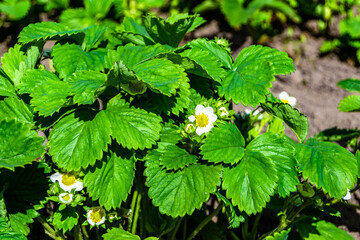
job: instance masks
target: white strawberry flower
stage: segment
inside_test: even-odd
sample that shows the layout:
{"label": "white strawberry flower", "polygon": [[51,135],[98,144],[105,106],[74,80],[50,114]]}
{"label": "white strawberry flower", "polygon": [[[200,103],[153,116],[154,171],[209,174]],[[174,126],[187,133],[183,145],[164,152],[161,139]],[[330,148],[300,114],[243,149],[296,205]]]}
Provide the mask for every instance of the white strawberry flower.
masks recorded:
{"label": "white strawberry flower", "polygon": [[278,95],[280,100],[284,103],[287,103],[291,105],[291,106],[295,106],[296,104],[296,98],[294,97],[288,96],[290,95],[286,92],[284,91],[282,92]]}
{"label": "white strawberry flower", "polygon": [[99,225],[103,224],[105,222],[105,218],[106,214],[104,210],[100,207],[91,207],[87,213],[87,219],[88,223],[92,226]]}
{"label": "white strawberry flower", "polygon": [[341,198],[344,200],[350,200],[351,198],[351,194],[350,189],[347,189],[347,194]]}
{"label": "white strawberry flower", "polygon": [[221,112],[220,117],[227,116],[229,114],[225,107],[220,107],[219,110]]}
{"label": "white strawberry flower", "polygon": [[217,116],[214,113],[214,111],[212,107],[204,107],[204,106],[200,104],[196,106],[195,111],[195,115],[192,115],[188,118],[191,123],[194,122],[196,123],[196,132],[199,136],[203,134],[204,133],[208,132],[214,127],[213,123],[217,120]]}
{"label": "white strawberry flower", "polygon": [[61,193],[60,195],[59,193],[59,198],[62,203],[69,204],[73,201],[73,194],[69,193]]}
{"label": "white strawberry flower", "polygon": [[[252,110],[246,108],[247,109],[244,109],[245,116],[246,115],[250,115],[252,111]],[[260,110],[258,109],[254,111],[252,115],[255,116],[257,116],[260,112]],[[260,114],[257,118],[258,120],[262,120],[263,118],[263,114]]]}
{"label": "white strawberry flower", "polygon": [[51,181],[55,183],[57,181],[58,181],[60,186],[64,191],[71,192],[72,189],[75,189],[75,191],[81,191],[83,188],[83,183],[76,178],[75,175],[74,175],[70,173],[66,173],[62,174],[57,172],[57,173],[52,174],[50,177]]}

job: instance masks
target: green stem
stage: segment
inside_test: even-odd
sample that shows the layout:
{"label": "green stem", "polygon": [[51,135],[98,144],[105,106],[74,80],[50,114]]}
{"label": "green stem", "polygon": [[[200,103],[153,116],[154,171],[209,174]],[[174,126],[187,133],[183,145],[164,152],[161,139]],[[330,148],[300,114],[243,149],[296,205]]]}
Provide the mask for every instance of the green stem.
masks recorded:
{"label": "green stem", "polygon": [[245,239],[243,240],[248,239],[248,217],[249,216],[245,215],[244,214],[245,220],[241,225],[241,230],[242,238]]}
{"label": "green stem", "polygon": [[81,240],[83,239],[82,236],[80,228],[80,226],[81,225],[77,224],[74,229],[74,240]]}
{"label": "green stem", "polygon": [[181,239],[185,240],[187,233],[187,218],[185,215],[184,219],[184,223],[183,234],[183,238]]}
{"label": "green stem", "polygon": [[232,231],[230,231],[230,236],[235,240],[240,240],[239,236],[238,238],[237,235]]}
{"label": "green stem", "polygon": [[40,216],[36,218],[40,224],[44,227],[45,231],[45,233],[49,236],[54,239],[57,239],[57,236],[55,231],[46,221],[42,216]]}
{"label": "green stem", "polygon": [[200,232],[202,228],[208,224],[214,216],[215,216],[219,213],[222,208],[224,204],[223,202],[220,202],[217,208],[201,222],[196,228],[190,235],[187,239],[187,240],[191,240],[192,239]]}
{"label": "green stem", "polygon": [[127,230],[129,233],[132,228],[132,224],[134,215],[133,211],[135,210],[135,206],[137,199],[138,195],[138,191],[136,187],[133,194],[132,201],[130,207],[131,212],[129,218],[128,223]]}
{"label": "green stem", "polygon": [[360,209],[360,206],[355,204],[353,204],[346,202],[339,202],[342,204],[348,207],[357,208],[355,209]]}
{"label": "green stem", "polygon": [[252,228],[251,233],[251,237],[250,239],[254,240],[256,239],[256,235],[257,233],[258,227],[262,214],[262,212],[258,213],[260,214],[257,214],[253,225]]}
{"label": "green stem", "polygon": [[177,221],[177,222],[173,231],[171,235],[170,240],[175,240],[176,234],[177,232],[180,227],[182,220],[182,218],[179,218]]}
{"label": "green stem", "polygon": [[84,240],[88,240],[89,238],[89,234],[88,233],[85,225],[81,225],[81,229],[83,234]]}
{"label": "green stem", "polygon": [[138,195],[136,203],[136,208],[134,216],[134,220],[132,224],[132,228],[131,232],[132,234],[136,234],[137,225],[140,209],[141,205],[139,204],[141,204],[141,200],[142,196],[143,195],[139,194]]}

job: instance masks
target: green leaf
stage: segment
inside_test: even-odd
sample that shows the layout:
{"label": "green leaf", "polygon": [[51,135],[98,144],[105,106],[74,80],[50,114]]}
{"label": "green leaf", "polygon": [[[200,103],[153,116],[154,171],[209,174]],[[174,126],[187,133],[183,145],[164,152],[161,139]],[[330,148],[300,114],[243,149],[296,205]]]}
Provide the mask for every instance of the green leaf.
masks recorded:
{"label": "green leaf", "polygon": [[341,101],[339,104],[338,109],[343,112],[356,112],[360,111],[360,96],[358,95],[350,95],[341,100]]}
{"label": "green leaf", "polygon": [[32,130],[30,125],[19,122],[15,120],[4,120],[0,122],[0,168],[7,168],[12,170],[16,167],[25,165],[30,163],[40,157],[46,152],[42,144],[44,142],[44,138],[37,136],[37,132]]}
{"label": "green leaf", "polygon": [[107,233],[102,235],[102,236],[104,239],[105,240],[141,240],[139,236],[132,234],[122,229],[118,228],[112,228],[111,230],[109,229],[108,228]]}
{"label": "green leaf", "polygon": [[19,45],[15,45],[14,47],[9,49],[9,51],[5,53],[3,57],[1,58],[2,68],[6,74],[9,78],[13,82],[15,86],[18,84],[20,79],[26,68],[26,64],[25,61],[26,58],[23,52],[20,51],[21,46]]}
{"label": "green leaf", "polygon": [[314,136],[314,138],[318,141],[328,141],[333,142],[347,140],[360,136],[360,131],[356,129],[339,129],[336,127],[332,127],[334,128],[327,129]]}
{"label": "green leaf", "polygon": [[95,114],[88,111],[81,110],[68,115],[60,120],[54,127],[50,134],[48,146],[50,147],[49,152],[53,160],[59,167],[68,171],[77,170],[88,167],[88,165],[93,165],[97,159],[101,159],[103,155],[103,151],[107,150],[107,146],[111,141],[110,135],[111,131],[110,124],[103,110],[101,111],[95,115]]}
{"label": "green leaf", "polygon": [[52,53],[54,65],[56,69],[59,74],[60,78],[65,78],[70,76],[74,73],[83,70],[89,70],[100,71],[104,69],[105,59],[106,54],[107,56],[107,50],[99,48],[95,50],[88,52],[84,51],[79,45],[73,44],[67,44],[69,43],[63,45],[57,44],[52,48]]}
{"label": "green leaf", "polygon": [[289,236],[289,234],[291,230],[291,228],[287,229],[289,230],[284,230],[280,232],[275,233],[274,236],[272,236],[266,237],[266,240],[287,240]]}
{"label": "green leaf", "polygon": [[155,155],[153,158],[146,161],[147,168],[144,173],[147,177],[147,185],[149,188],[149,196],[153,201],[153,205],[159,207],[159,211],[163,214],[166,214],[175,218],[179,216],[182,217],[186,214],[191,215],[196,208],[198,209],[209,199],[210,193],[214,193],[216,191],[216,187],[220,185],[220,177],[222,170],[222,166],[210,166],[199,164],[194,164],[184,168],[175,172],[163,170],[158,165],[158,160]]}
{"label": "green leaf", "polygon": [[360,92],[360,80],[356,79],[346,79],[337,83],[337,86],[341,87],[346,90],[350,92],[356,92],[356,91]]}
{"label": "green leaf", "polygon": [[12,230],[7,222],[5,217],[0,217],[0,239],[7,240],[5,239],[14,240],[26,240],[27,238],[22,234],[16,232]]}
{"label": "green leaf", "polygon": [[18,120],[20,122],[27,123],[32,125],[33,123],[33,115],[30,111],[27,105],[21,100],[15,97],[9,97],[0,102],[0,121],[5,119],[9,120],[14,119]]}
{"label": "green leaf", "polygon": [[148,15],[143,18],[145,28],[148,33],[155,42],[163,44],[167,44],[175,48],[179,45],[182,39],[192,25],[196,17],[194,15],[183,19],[179,19],[176,21],[171,23],[168,21],[158,17],[150,16],[152,15]]}
{"label": "green leaf", "polygon": [[154,59],[147,61],[137,65],[134,68],[135,74],[139,77],[145,82],[153,89],[160,91],[163,94],[169,96],[175,93],[177,88],[179,88],[181,81],[189,81],[183,69],[177,65],[168,60],[164,59]]}
{"label": "green leaf", "polygon": [[151,148],[152,146],[159,137],[159,133],[161,129],[160,123],[162,120],[160,117],[152,113],[149,113],[144,110],[135,108],[132,107],[122,99],[120,95],[117,96],[110,100],[105,111],[104,112],[108,118],[111,125],[112,131],[112,137],[116,139],[116,141],[124,147],[131,149],[138,149]]}
{"label": "green leaf", "polygon": [[168,170],[175,170],[182,169],[185,167],[197,162],[197,158],[196,156],[189,153],[184,149],[182,149],[175,145],[168,145],[162,152],[162,154],[159,159],[160,160],[160,164],[166,168]]}
{"label": "green leaf", "polygon": [[106,27],[102,26],[93,25],[85,29],[84,28],[85,36],[84,42],[86,46],[85,51],[89,51],[90,49],[95,48],[99,45],[104,38],[104,35],[107,29]]}
{"label": "green leaf", "polygon": [[247,146],[246,151],[258,152],[271,159],[275,163],[275,167],[277,171],[278,181],[278,193],[281,197],[285,197],[296,191],[296,187],[299,183],[297,170],[296,169],[297,165],[295,157],[295,150],[293,146],[289,143],[287,139],[283,137],[279,137],[277,134],[266,133],[261,135],[255,139]]}
{"label": "green leaf", "polygon": [[25,72],[24,76],[20,79],[20,84],[18,85],[17,86],[19,90],[18,92],[21,94],[27,93],[31,94],[33,91],[35,86],[40,83],[42,82],[53,81],[59,81],[59,78],[53,73],[47,70],[31,69],[30,69]]}
{"label": "green leaf", "polygon": [[144,26],[136,22],[133,18],[126,16],[121,24],[121,26],[125,32],[130,32],[140,34],[150,39],[151,39],[150,35],[147,32]]}
{"label": "green leaf", "polygon": [[308,120],[306,116],[305,116],[296,109],[293,108],[290,104],[284,103],[279,103],[267,101],[267,102],[261,104],[261,106],[265,111],[274,116],[280,119],[286,123],[294,132],[300,142],[304,142],[307,136],[309,128]]}
{"label": "green leaf", "polygon": [[24,234],[25,236],[29,234],[30,233],[30,229],[28,225],[29,224],[34,222],[33,218],[37,217],[41,214],[37,213],[34,209],[27,209],[25,214],[21,212],[13,213],[14,214],[9,214],[9,220],[11,228],[16,232]]}
{"label": "green leaf", "polygon": [[129,152],[125,152],[120,147],[118,151],[110,151],[109,154],[105,155],[103,160],[98,162],[92,167],[88,169],[84,178],[84,183],[90,196],[94,201],[98,199],[101,206],[105,207],[106,211],[112,208],[120,208],[122,202],[125,201],[131,189],[135,175],[135,161],[133,156]]}
{"label": "green leaf", "polygon": [[357,161],[353,154],[344,148],[334,143],[328,142],[318,142],[312,139],[307,141],[306,145],[302,144],[298,144],[296,148],[296,158],[299,163],[299,168],[303,175],[304,179],[309,179],[310,183],[315,184],[317,188],[322,188],[324,193],[329,193],[329,196],[334,198],[341,199],[341,197],[346,195],[347,188],[351,189],[356,181],[358,172]]}
{"label": "green leaf", "polygon": [[36,43],[32,46],[27,49],[26,54],[26,58],[25,60],[26,64],[26,68],[29,69],[33,69],[36,65],[36,64],[40,58],[43,47],[43,43],[39,42],[41,43]]}
{"label": "green leaf", "polygon": [[45,40],[58,40],[70,37],[71,35],[80,34],[84,34],[82,30],[72,30],[66,26],[60,23],[52,22],[41,22],[37,23],[31,24],[27,26],[20,32],[18,41],[21,43],[26,43],[34,41]]}
{"label": "green leaf", "polygon": [[272,87],[271,81],[274,81],[273,73],[271,68],[267,62],[261,59],[254,58],[248,57],[251,56],[253,48],[249,47],[249,48],[242,50],[238,56],[234,65],[233,69],[228,71],[219,89],[219,93],[221,96],[225,95],[226,100],[232,100],[238,105],[241,101],[244,106],[247,106],[249,103],[253,108],[260,103],[265,101],[266,96],[269,92],[268,88]]}
{"label": "green leaf", "polygon": [[66,26],[71,29],[76,29],[75,31],[79,31],[77,29],[79,29],[86,28],[90,26],[97,25],[97,20],[95,17],[89,16],[88,12],[83,8],[76,8],[74,9],[67,9],[63,11],[62,12],[60,16],[60,23]]}
{"label": "green leaf", "polygon": [[260,212],[262,208],[266,206],[266,202],[270,201],[270,195],[272,195],[278,179],[277,173],[275,159],[278,154],[282,150],[286,150],[285,156],[280,159],[283,160],[288,157],[289,151],[286,147],[281,149],[281,145],[277,143],[278,139],[276,135],[268,134],[263,134],[253,140],[246,148],[244,158],[235,166],[225,168],[223,180],[223,188],[227,190],[226,194],[227,198],[232,198],[232,202],[234,205],[238,205],[240,211],[244,211],[249,215],[253,213]]}
{"label": "green leaf", "polygon": [[68,231],[73,229],[76,224],[78,224],[79,218],[79,216],[75,209],[75,208],[67,206],[67,207],[61,210],[57,210],[54,214],[53,219],[53,223],[57,228],[62,230],[63,233],[66,233]]}
{"label": "green leaf", "polygon": [[351,17],[342,19],[339,24],[339,28],[341,35],[348,35],[352,38],[355,39],[360,37],[360,16],[355,16],[357,17]]}
{"label": "green leaf", "polygon": [[[167,21],[172,24],[181,19],[184,19],[192,16],[187,13],[176,13],[178,14],[174,14],[168,17]],[[196,29],[198,27],[206,22],[203,17],[202,17],[197,14],[193,15],[196,17],[190,28],[187,31],[187,33],[192,31]],[[192,12],[196,12],[198,11],[194,11]]]}
{"label": "green leaf", "polygon": [[69,100],[67,98],[70,92],[68,83],[58,80],[52,80],[42,81],[37,84],[30,95],[32,97],[31,101],[31,105],[34,106],[34,109],[39,112],[39,115],[49,116],[59,111],[63,104]]}
{"label": "green leaf", "polygon": [[213,129],[208,135],[204,142],[204,145],[200,146],[201,153],[205,159],[211,162],[217,163],[222,162],[227,163],[234,164],[238,162],[242,159],[244,155],[244,151],[245,141],[241,133],[236,126],[230,123],[225,124]]}
{"label": "green leaf", "polygon": [[15,97],[16,95],[15,89],[10,80],[6,75],[4,71],[0,68],[0,96],[8,96]]}
{"label": "green leaf", "polygon": [[324,220],[316,222],[312,221],[302,221],[296,224],[296,226],[301,237],[306,240],[322,240],[335,239],[347,240],[351,240],[355,239],[348,234],[348,233],[331,223]]}
{"label": "green leaf", "polygon": [[89,15],[98,19],[106,17],[107,13],[108,13],[113,2],[113,0],[84,0],[84,2],[85,8]]}
{"label": "green leaf", "polygon": [[4,13],[6,14],[8,19],[13,20],[19,20],[25,17],[28,13],[30,9],[31,5],[31,1],[27,0],[5,0],[0,3],[0,12]]}
{"label": "green leaf", "polygon": [[69,95],[73,95],[73,102],[79,104],[79,105],[84,104],[91,104],[95,101],[99,94],[96,90],[102,86],[105,82],[107,78],[106,74],[90,70],[84,70],[79,72],[74,73],[68,80],[69,88]]}

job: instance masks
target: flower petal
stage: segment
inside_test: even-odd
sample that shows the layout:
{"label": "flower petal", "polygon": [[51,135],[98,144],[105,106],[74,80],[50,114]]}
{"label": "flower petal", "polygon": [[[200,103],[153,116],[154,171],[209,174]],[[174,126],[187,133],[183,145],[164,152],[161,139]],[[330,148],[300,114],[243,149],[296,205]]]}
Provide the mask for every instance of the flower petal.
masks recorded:
{"label": "flower petal", "polygon": [[296,98],[294,97],[289,97],[288,102],[289,100],[289,104],[292,106],[295,106],[296,104]]}
{"label": "flower petal", "polygon": [[278,95],[280,100],[288,100],[289,96],[290,95],[286,92],[284,91],[282,92]]}
{"label": "flower petal", "polygon": [[188,118],[191,123],[195,121],[196,119],[197,118],[193,115],[189,116]]}
{"label": "flower petal", "polygon": [[348,188],[347,193],[346,195],[341,198],[344,200],[350,200],[352,196],[351,195],[350,191]]}
{"label": "flower petal", "polygon": [[246,108],[245,110],[244,108],[244,112],[246,115],[250,115],[252,111],[252,110]]}
{"label": "flower petal", "polygon": [[210,124],[214,123],[217,119],[217,115],[213,114],[212,115],[208,115],[209,119],[209,124]]}
{"label": "flower petal", "polygon": [[204,132],[204,128],[197,127],[196,132],[198,136],[199,134],[199,136],[203,134]]}
{"label": "flower petal", "polygon": [[55,173],[50,176],[50,180],[54,183],[57,181],[59,181],[60,182],[62,178],[63,175],[58,172]]}
{"label": "flower petal", "polygon": [[76,189],[74,190],[76,191],[81,191],[83,188],[83,182],[79,181],[77,181],[71,186]]}
{"label": "flower petal", "polygon": [[203,105],[200,104],[196,106],[195,111],[195,115],[198,115],[204,112],[205,109]]}
{"label": "flower petal", "polygon": [[212,107],[207,107],[204,109],[204,113],[208,115],[213,115],[214,113],[214,111]]}

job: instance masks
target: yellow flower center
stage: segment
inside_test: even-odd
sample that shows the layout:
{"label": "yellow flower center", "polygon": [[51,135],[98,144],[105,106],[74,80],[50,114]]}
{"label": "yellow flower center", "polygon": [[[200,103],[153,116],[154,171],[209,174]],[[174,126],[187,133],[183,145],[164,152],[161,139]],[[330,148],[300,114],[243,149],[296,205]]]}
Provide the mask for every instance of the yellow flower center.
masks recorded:
{"label": "yellow flower center", "polygon": [[101,208],[94,208],[92,212],[90,213],[90,217],[91,221],[95,222],[96,223],[101,222],[102,218],[104,217],[104,213]]}
{"label": "yellow flower center", "polygon": [[206,127],[209,123],[209,119],[207,115],[203,113],[202,113],[196,116],[196,125],[199,127]]}
{"label": "yellow flower center", "polygon": [[69,201],[70,200],[70,196],[71,195],[67,194],[62,197],[64,201]]}
{"label": "yellow flower center", "polygon": [[62,179],[62,183],[67,186],[69,186],[73,185],[76,181],[76,179],[74,175],[68,173],[64,173],[66,174],[63,174]]}
{"label": "yellow flower center", "polygon": [[287,99],[283,99],[282,101],[281,99],[281,102],[289,104],[289,101]]}

